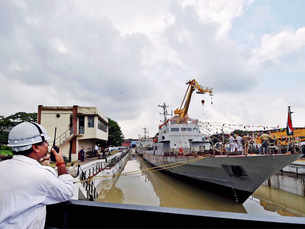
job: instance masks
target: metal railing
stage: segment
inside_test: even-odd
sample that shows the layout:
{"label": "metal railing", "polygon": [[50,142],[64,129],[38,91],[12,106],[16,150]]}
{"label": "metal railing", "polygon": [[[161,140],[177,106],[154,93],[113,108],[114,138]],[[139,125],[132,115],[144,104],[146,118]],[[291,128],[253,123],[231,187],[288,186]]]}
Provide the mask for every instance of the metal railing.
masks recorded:
{"label": "metal railing", "polygon": [[91,167],[84,170],[79,166],[78,165],[78,170],[77,174],[79,174],[79,178],[82,185],[85,189],[87,193],[86,199],[89,200],[93,201],[94,200],[98,197],[98,193],[93,180],[92,178],[96,176],[98,174],[105,169],[110,169],[113,167],[125,157],[129,152],[130,151],[124,151],[120,156],[112,158],[107,164],[107,159],[105,166],[102,165],[104,165],[102,161],[96,163],[92,166]]}
{"label": "metal railing", "polygon": [[60,146],[61,145],[65,143],[67,139],[73,136],[73,128],[69,128],[71,129],[68,129],[59,135],[56,139],[56,145]]}
{"label": "metal railing", "polygon": [[95,176],[105,169],[105,167],[103,167],[103,163],[102,162],[98,162],[100,163],[97,163],[92,167],[84,171],[79,167],[78,168],[80,171],[81,169],[80,176],[80,180],[82,185],[85,189],[87,193],[87,197],[86,195],[87,200],[93,201],[94,200],[98,197],[98,193],[96,188],[94,184],[94,181],[90,179],[90,178]]}

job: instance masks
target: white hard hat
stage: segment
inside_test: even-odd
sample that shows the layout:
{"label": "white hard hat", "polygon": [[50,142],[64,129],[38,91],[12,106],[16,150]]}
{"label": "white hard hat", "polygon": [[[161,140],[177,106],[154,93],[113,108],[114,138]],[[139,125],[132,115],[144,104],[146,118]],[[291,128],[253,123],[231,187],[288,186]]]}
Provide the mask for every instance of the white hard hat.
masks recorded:
{"label": "white hard hat", "polygon": [[23,122],[13,127],[9,134],[8,139],[8,146],[11,147],[14,152],[18,152],[27,150],[31,148],[33,144],[39,143],[41,142],[48,141],[49,137],[46,132],[45,128],[38,124],[33,122]]}

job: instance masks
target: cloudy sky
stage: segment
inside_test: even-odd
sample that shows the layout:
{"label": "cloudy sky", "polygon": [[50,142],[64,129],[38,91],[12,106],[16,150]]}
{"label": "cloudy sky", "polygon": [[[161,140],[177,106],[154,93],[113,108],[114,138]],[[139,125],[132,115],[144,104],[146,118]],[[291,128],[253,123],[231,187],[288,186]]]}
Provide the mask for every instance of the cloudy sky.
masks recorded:
{"label": "cloudy sky", "polygon": [[[195,78],[200,84],[214,89],[213,105],[208,95],[194,94],[189,113],[191,117],[206,121],[211,121],[285,127],[287,117],[287,106],[291,105],[294,112],[293,121],[295,126],[305,126],[305,17],[303,11],[305,7],[305,1],[301,0],[288,1],[284,0],[269,1],[237,0],[232,1],[222,0],[153,0],[108,1],[98,0],[85,1],[81,0],[51,0],[47,1],[31,0],[2,0],[0,4],[0,115],[6,115],[20,111],[37,112],[37,105],[70,105],[95,106],[107,116],[119,122],[126,137],[136,137],[143,134],[143,127],[148,128],[150,135],[155,134],[161,119],[160,110],[157,105],[166,102],[170,111],[179,106],[186,89],[185,81]],[[204,106],[200,105],[203,98],[206,102]]]}

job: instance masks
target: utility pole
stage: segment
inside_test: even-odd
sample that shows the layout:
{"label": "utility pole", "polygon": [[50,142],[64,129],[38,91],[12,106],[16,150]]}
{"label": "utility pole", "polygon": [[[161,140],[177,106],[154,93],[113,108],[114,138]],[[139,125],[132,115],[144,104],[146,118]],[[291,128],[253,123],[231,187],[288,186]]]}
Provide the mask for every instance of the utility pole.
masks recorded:
{"label": "utility pole", "polygon": [[224,125],[226,124],[223,124],[222,127],[221,131],[222,129],[222,154],[226,153],[225,152],[225,145],[224,132]]}
{"label": "utility pole", "polygon": [[[144,139],[146,139],[148,134],[148,129],[147,128],[143,128],[144,132]],[[148,135],[148,137],[149,137],[149,136]]]}

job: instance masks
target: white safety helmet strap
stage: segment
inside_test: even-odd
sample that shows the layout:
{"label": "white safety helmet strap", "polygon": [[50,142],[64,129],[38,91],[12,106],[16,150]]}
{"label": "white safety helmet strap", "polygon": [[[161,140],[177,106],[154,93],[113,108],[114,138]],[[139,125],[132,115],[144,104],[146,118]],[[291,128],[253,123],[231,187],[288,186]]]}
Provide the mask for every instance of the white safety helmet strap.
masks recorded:
{"label": "white safety helmet strap", "polygon": [[42,141],[43,142],[47,141],[46,140],[42,131],[40,127],[38,127],[40,126],[33,122],[29,122],[32,124],[37,128],[41,137]]}
{"label": "white safety helmet strap", "polygon": [[13,151],[16,152],[25,151],[31,149],[32,145],[28,145],[24,146],[12,147]]}

